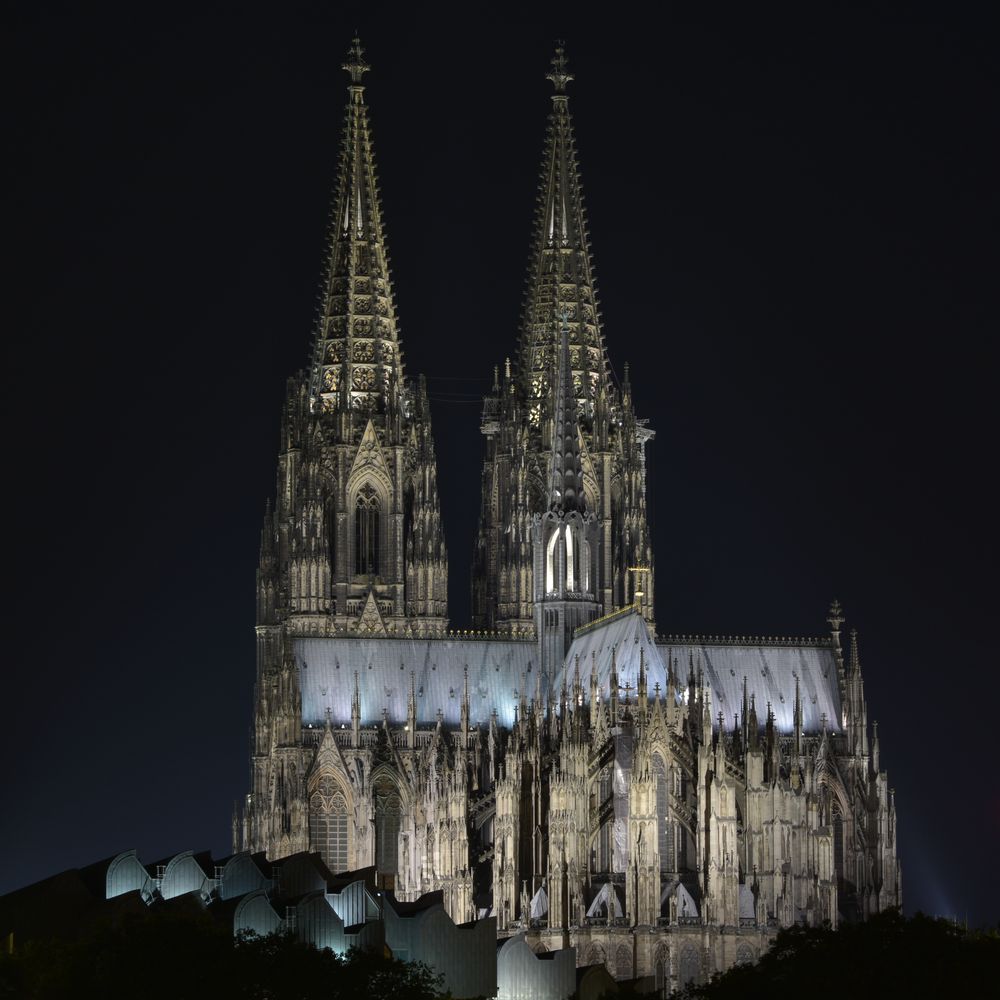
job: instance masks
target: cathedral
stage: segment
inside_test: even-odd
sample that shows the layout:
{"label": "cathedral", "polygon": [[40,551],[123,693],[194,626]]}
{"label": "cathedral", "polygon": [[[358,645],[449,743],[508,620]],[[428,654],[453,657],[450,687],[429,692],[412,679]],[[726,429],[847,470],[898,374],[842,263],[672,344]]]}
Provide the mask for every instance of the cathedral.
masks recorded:
{"label": "cathedral", "polygon": [[526,294],[516,349],[496,366],[482,409],[483,456],[481,510],[471,569],[473,629],[450,631],[447,603],[448,560],[441,520],[430,406],[425,381],[405,373],[376,173],[362,49],[356,39],[347,57],[348,96],[318,318],[309,368],[287,382],[275,495],[264,516],[257,583],[257,659],[249,793],[233,820],[234,848],[280,857],[303,851],[318,853],[332,873],[374,866],[379,885],[403,902],[436,890],[456,923],[492,917],[502,938],[521,932],[535,953],[574,947],[579,966],[603,964],[618,981],[649,977],[663,993],[760,956],[781,926],[857,920],[902,902],[893,795],[881,766],[877,727],[869,727],[858,639],[834,601],[822,635],[809,637],[658,635],[654,620],[654,559],[646,508],[646,454],[655,433],[637,413],[626,369],[619,383],[610,364],[598,302],[567,88],[573,77],[560,47],[547,74],[551,90]]}

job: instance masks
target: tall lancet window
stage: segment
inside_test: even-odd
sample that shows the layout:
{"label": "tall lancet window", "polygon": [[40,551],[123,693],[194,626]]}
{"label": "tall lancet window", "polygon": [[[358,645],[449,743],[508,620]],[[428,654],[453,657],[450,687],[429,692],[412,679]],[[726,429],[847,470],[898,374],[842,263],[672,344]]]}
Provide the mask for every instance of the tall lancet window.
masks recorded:
{"label": "tall lancet window", "polygon": [[336,564],[336,533],[337,527],[336,504],[333,498],[330,498],[326,504],[324,515],[325,519],[325,527],[327,538],[329,563],[331,574],[335,573],[337,569]]}
{"label": "tall lancet window", "polygon": [[550,536],[546,548],[545,593],[553,593],[557,590],[556,577],[558,565],[558,555],[557,548],[561,529],[557,528]]}
{"label": "tall lancet window", "polygon": [[658,849],[660,868],[661,872],[671,872],[676,871],[674,855],[674,842],[673,825],[669,818],[669,791],[668,780],[664,763],[659,754],[653,754],[653,767],[656,784],[656,806],[658,833]]}
{"label": "tall lancet window", "polygon": [[379,572],[380,506],[378,494],[372,486],[367,484],[358,492],[355,514],[355,575],[368,575],[377,576]]}
{"label": "tall lancet window", "polygon": [[324,776],[310,798],[309,804],[310,850],[319,852],[330,871],[334,873],[349,870],[348,847],[348,809],[346,801],[332,776]]}
{"label": "tall lancet window", "polygon": [[385,875],[395,875],[398,871],[398,842],[400,830],[402,808],[401,799],[395,786],[391,781],[383,780],[375,785],[376,867],[379,873]]}
{"label": "tall lancet window", "polygon": [[574,545],[573,534],[568,524],[563,530],[565,534],[566,562],[567,571],[566,590],[571,592],[577,589],[576,583],[578,576],[576,569],[576,561],[578,558]]}
{"label": "tall lancet window", "polygon": [[840,890],[844,891],[845,870],[844,861],[844,821],[839,808],[836,804],[833,809],[834,859],[835,876]]}
{"label": "tall lancet window", "polygon": [[611,767],[606,765],[601,772],[594,790],[596,794],[591,807],[596,810],[600,821],[600,826],[592,845],[592,859],[593,870],[599,873],[607,873],[613,870],[614,826],[613,797],[613,777]]}

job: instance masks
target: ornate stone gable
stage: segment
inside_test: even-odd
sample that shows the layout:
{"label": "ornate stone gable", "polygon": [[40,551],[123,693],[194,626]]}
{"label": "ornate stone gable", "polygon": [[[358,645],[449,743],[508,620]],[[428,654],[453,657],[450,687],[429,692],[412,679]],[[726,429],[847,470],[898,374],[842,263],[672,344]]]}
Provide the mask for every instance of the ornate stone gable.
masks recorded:
{"label": "ornate stone gable", "polygon": [[362,633],[385,636],[389,633],[375,597],[374,592],[369,590],[362,612],[358,621],[358,631]]}
{"label": "ornate stone gable", "polygon": [[391,485],[392,479],[391,472],[380,443],[377,431],[370,417],[360,442],[351,468],[350,479],[354,480],[363,474],[374,474],[384,481],[387,485]]}

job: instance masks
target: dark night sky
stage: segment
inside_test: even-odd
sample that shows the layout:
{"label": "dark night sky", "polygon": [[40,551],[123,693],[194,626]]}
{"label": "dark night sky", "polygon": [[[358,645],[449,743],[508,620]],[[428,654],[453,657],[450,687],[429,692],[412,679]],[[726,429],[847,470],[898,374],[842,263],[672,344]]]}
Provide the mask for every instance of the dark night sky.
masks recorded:
{"label": "dark night sky", "polygon": [[[614,21],[549,16],[482,22],[423,9],[400,18],[381,8],[187,17],[171,7],[111,14],[7,16],[4,228],[10,252],[5,307],[9,615],[2,694],[0,892],[132,846],[147,860],[192,847],[227,854],[232,803],[245,792],[254,658],[254,577],[261,513],[272,491],[284,378],[306,362],[346,90],[340,62],[357,25],[374,69],[367,79],[408,371],[430,375],[432,392],[482,392],[493,365],[514,349],[549,86],[543,78],[555,36],[564,35],[577,82],[570,89],[610,355],[617,372],[630,360],[637,407],[657,431],[650,468],[660,630],[817,635],[834,596],[860,631],[867,695],[897,799],[906,906],[996,923],[1000,829],[996,572],[997,98],[994,42],[984,26],[863,20],[689,24],[671,14],[654,23],[614,6]],[[479,407],[436,401],[434,412],[455,624],[468,614],[468,564],[479,501]]]}

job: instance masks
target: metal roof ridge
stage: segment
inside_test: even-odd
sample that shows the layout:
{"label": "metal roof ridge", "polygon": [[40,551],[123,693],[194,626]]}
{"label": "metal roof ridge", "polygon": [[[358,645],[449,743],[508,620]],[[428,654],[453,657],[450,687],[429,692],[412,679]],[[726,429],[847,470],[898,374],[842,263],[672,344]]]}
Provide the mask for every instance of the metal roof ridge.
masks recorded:
{"label": "metal roof ridge", "polygon": [[639,614],[634,604],[621,608],[604,615],[576,628],[573,633],[573,638],[575,639],[607,623],[626,617],[631,614]]}

